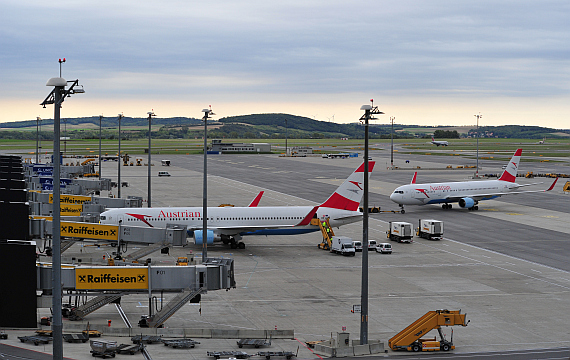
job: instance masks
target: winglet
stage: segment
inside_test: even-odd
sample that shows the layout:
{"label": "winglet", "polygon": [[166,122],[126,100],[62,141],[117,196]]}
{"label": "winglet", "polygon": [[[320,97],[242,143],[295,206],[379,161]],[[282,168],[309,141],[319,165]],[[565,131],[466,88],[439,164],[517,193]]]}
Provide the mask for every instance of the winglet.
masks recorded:
{"label": "winglet", "polygon": [[309,225],[312,219],[316,213],[319,207],[320,206],[315,206],[306,216],[300,223],[295,226],[304,226]]}
{"label": "winglet", "polygon": [[558,177],[557,177],[552,184],[546,191],[551,191],[554,187],[558,179]]}
{"label": "winglet", "polygon": [[264,191],[260,191],[259,193],[252,201],[248,206],[249,207],[257,207],[264,193]]}
{"label": "winglet", "polygon": [[415,172],[412,179],[410,184],[415,184],[416,182],[417,176],[417,172]]}

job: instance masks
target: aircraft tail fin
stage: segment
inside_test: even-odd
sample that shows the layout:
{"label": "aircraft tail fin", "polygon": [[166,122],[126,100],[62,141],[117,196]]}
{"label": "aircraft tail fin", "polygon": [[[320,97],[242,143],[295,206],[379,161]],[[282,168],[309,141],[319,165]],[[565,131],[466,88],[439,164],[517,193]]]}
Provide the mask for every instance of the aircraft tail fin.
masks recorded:
{"label": "aircraft tail fin", "polygon": [[511,182],[515,182],[518,168],[522,152],[522,149],[517,149],[508,164],[506,168],[503,172],[499,180],[504,181]]}
{"label": "aircraft tail fin", "polygon": [[433,136],[432,136],[431,140],[432,138],[432,142],[435,142],[435,140]]}
{"label": "aircraft tail fin", "polygon": [[[364,162],[336,189],[336,190],[320,207],[330,208],[354,211],[357,211],[361,201],[364,191]],[[375,164],[374,160],[369,162],[368,177],[373,170]]]}
{"label": "aircraft tail fin", "polygon": [[257,207],[264,193],[264,191],[260,191],[259,193],[252,201],[248,206],[249,207]]}
{"label": "aircraft tail fin", "polygon": [[415,184],[417,179],[417,172],[415,172],[411,181],[410,184]]}

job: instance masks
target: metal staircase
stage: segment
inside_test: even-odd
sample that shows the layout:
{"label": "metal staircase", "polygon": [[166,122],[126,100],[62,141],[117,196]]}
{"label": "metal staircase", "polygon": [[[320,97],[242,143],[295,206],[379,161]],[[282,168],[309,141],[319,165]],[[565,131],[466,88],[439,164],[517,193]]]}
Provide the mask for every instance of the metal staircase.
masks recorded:
{"label": "metal staircase", "polygon": [[196,289],[198,290],[186,289],[177,295],[167,304],[158,312],[151,317],[147,319],[148,327],[153,328],[158,328],[169,318],[184,305],[196,296],[200,294],[206,290],[203,288]]}
{"label": "metal staircase", "polygon": [[76,308],[72,309],[69,317],[70,320],[80,320],[89,314],[114,301],[122,297],[122,293],[109,293],[95,297],[84,304]]}

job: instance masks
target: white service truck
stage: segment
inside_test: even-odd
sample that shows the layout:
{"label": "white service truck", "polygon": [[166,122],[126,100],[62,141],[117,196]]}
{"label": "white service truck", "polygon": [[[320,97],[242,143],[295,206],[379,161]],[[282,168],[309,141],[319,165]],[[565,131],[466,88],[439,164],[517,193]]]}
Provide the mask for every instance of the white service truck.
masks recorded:
{"label": "white service truck", "polygon": [[429,219],[419,219],[419,227],[417,228],[416,235],[423,238],[431,240],[441,240],[443,233],[444,229],[443,222],[441,221]]}
{"label": "white service truck", "polygon": [[333,236],[331,241],[332,245],[330,251],[330,252],[340,254],[347,256],[354,256],[356,251],[353,244],[353,240],[351,238],[344,236]]}
{"label": "white service truck", "polygon": [[413,226],[411,223],[403,222],[389,222],[389,230],[387,233],[387,238],[400,242],[412,242],[413,232]]}

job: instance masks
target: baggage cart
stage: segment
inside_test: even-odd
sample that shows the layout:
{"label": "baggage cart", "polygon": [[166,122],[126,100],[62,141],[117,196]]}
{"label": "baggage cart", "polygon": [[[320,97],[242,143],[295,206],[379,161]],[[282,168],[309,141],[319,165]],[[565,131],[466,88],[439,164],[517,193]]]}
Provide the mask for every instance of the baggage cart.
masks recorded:
{"label": "baggage cart", "polygon": [[69,343],[77,342],[81,342],[83,343],[87,342],[88,339],[89,341],[89,336],[85,334],[81,333],[82,334],[63,334],[63,340]]}
{"label": "baggage cart", "polygon": [[162,342],[163,342],[165,346],[169,346],[173,348],[194,348],[196,344],[200,344],[200,342],[192,340],[193,339],[175,339],[167,340],[163,339]]}
{"label": "baggage cart", "polygon": [[216,359],[225,358],[247,359],[248,358],[252,356],[252,355],[242,351],[209,351],[208,350],[207,355]]}
{"label": "baggage cart", "polygon": [[161,336],[143,335],[136,335],[131,338],[131,340],[134,344],[143,343],[150,344],[162,342],[162,338]]}
{"label": "baggage cart", "polygon": [[18,337],[18,339],[22,342],[30,342],[34,343],[37,347],[40,343],[45,344],[50,344],[48,343],[54,339],[51,337],[39,335],[34,335],[32,336],[26,336]]}
{"label": "baggage cart", "polygon": [[92,350],[89,352],[95,357],[100,357],[104,358],[109,357],[115,357],[117,346],[117,341],[94,340],[90,340],[90,345]]}
{"label": "baggage cart", "polygon": [[271,345],[271,341],[270,339],[268,343],[265,339],[240,339],[237,343],[238,347],[241,348],[244,346],[252,346],[256,348],[258,348],[262,346],[269,346]]}
{"label": "baggage cart", "polygon": [[266,352],[258,352],[257,355],[263,357],[264,357],[268,360],[273,356],[280,357],[284,357],[287,359],[291,359],[296,356],[296,354],[290,351],[278,351],[272,352],[274,351],[268,351]]}

